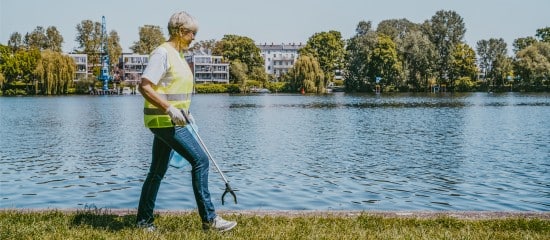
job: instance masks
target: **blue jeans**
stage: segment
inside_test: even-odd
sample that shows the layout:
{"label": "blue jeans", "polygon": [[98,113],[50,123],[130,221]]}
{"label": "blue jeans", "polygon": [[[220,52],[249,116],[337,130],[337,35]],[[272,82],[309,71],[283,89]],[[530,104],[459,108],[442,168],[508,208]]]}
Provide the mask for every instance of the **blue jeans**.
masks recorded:
{"label": "blue jeans", "polygon": [[150,128],[154,135],[152,154],[152,161],[149,172],[143,185],[138,208],[137,218],[137,222],[145,220],[148,223],[152,223],[154,219],[153,213],[156,197],[162,180],[169,166],[169,157],[172,149],[185,158],[191,164],[192,184],[194,194],[200,217],[203,222],[211,222],[216,216],[215,210],[211,200],[208,187],[209,160],[205,151],[197,140],[189,126],[184,127],[160,128]]}

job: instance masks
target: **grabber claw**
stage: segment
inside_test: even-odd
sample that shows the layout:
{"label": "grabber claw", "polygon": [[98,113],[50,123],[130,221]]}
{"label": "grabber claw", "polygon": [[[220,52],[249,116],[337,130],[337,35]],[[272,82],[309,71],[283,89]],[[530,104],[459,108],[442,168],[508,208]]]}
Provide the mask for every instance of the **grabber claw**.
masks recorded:
{"label": "grabber claw", "polygon": [[224,205],[224,198],[227,193],[229,193],[233,196],[235,204],[237,204],[237,201],[236,194],[233,192],[238,190],[234,190],[230,187],[228,182],[225,183],[226,188],[223,194],[222,195],[222,205]]}
{"label": "grabber claw", "polygon": [[216,169],[222,178],[224,182],[226,187],[225,191],[222,196],[222,205],[224,205],[224,198],[227,193],[230,193],[233,197],[236,205],[237,203],[236,194],[235,194],[233,189],[229,186],[229,182],[228,181],[221,170],[216,162],[213,158],[211,154],[198,133],[196,129],[194,124],[190,121],[190,116],[189,118],[188,112],[182,110],[182,113],[191,128],[194,134],[197,138],[201,146],[206,153],[211,162],[213,163]]}

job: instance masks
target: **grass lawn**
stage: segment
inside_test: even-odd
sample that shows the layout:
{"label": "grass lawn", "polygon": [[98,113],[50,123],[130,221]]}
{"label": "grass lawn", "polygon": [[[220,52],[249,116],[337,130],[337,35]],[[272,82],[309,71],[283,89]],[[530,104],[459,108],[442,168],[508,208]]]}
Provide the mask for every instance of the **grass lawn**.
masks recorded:
{"label": "grass lawn", "polygon": [[508,216],[470,217],[466,214],[457,215],[451,213],[433,214],[426,216],[417,213],[396,215],[365,212],[356,212],[349,214],[334,212],[269,212],[258,213],[242,211],[220,213],[224,218],[237,221],[239,225],[234,230],[224,233],[202,231],[198,215],[193,212],[181,212],[177,213],[163,212],[158,214],[155,221],[158,231],[148,232],[134,227],[135,213],[98,209],[70,211],[50,210],[35,211],[21,210],[0,210],[0,240],[13,239],[546,239],[550,239],[550,217],[548,212],[533,216],[526,216],[517,214]]}

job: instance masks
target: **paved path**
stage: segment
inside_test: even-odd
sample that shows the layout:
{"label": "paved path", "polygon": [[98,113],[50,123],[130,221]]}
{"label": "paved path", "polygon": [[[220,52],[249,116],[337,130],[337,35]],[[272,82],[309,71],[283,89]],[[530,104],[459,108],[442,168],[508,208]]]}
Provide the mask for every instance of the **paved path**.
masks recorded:
{"label": "paved path", "polygon": [[[223,215],[244,215],[267,216],[299,217],[308,216],[315,216],[326,217],[330,216],[341,217],[356,217],[362,214],[392,218],[434,218],[446,216],[461,219],[472,219],[476,220],[483,219],[522,218],[533,218],[546,219],[550,220],[550,211],[543,212],[521,211],[341,211],[337,210],[333,211],[309,210],[222,210],[217,212]],[[100,214],[130,215],[136,213],[136,209],[103,209],[92,208],[88,209],[0,209],[0,211],[19,211],[23,212],[56,211],[71,213],[81,211],[88,211]],[[196,212],[194,210],[180,210],[176,211],[170,210],[156,210],[155,213],[162,214],[188,214]]]}

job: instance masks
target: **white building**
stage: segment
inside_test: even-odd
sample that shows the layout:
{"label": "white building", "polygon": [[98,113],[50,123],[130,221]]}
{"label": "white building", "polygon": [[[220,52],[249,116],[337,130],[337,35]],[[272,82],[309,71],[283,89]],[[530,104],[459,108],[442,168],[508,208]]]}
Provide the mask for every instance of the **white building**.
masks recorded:
{"label": "white building", "polygon": [[263,57],[265,65],[265,71],[269,74],[278,77],[287,72],[293,67],[299,55],[298,50],[305,46],[301,43],[297,44],[293,43],[276,45],[272,44],[268,44],[264,43],[256,46],[261,50],[261,56]]}
{"label": "white building", "polygon": [[[204,55],[191,55],[185,57],[190,66],[194,74],[194,79],[196,83],[229,83],[229,63],[223,62],[223,58],[220,56]],[[148,65],[149,55],[145,55],[129,53],[123,53],[118,62],[113,69],[114,81],[116,83],[124,83],[125,85],[136,86],[141,80],[142,73]],[[91,71],[91,65],[88,65],[88,58],[86,54],[67,54],[73,58],[77,66],[76,72],[75,81],[85,78]]]}
{"label": "white building", "polygon": [[72,54],[68,54],[68,56],[72,57],[76,65],[76,69],[74,81],[77,81],[81,79],[85,79],[87,77],[88,73],[88,59],[87,54],[76,54],[70,53]]}
{"label": "white building", "polygon": [[229,63],[223,62],[223,58],[220,56],[205,55],[201,55],[193,54],[195,55],[186,56],[186,59],[190,66],[194,74],[194,79],[196,83],[229,83]]}
{"label": "white building", "polygon": [[137,85],[141,81],[141,77],[143,72],[148,64],[149,55],[145,55],[129,53],[123,53],[121,57],[120,63],[122,63],[122,67],[121,72],[118,73],[122,75],[121,80],[131,85]]}

